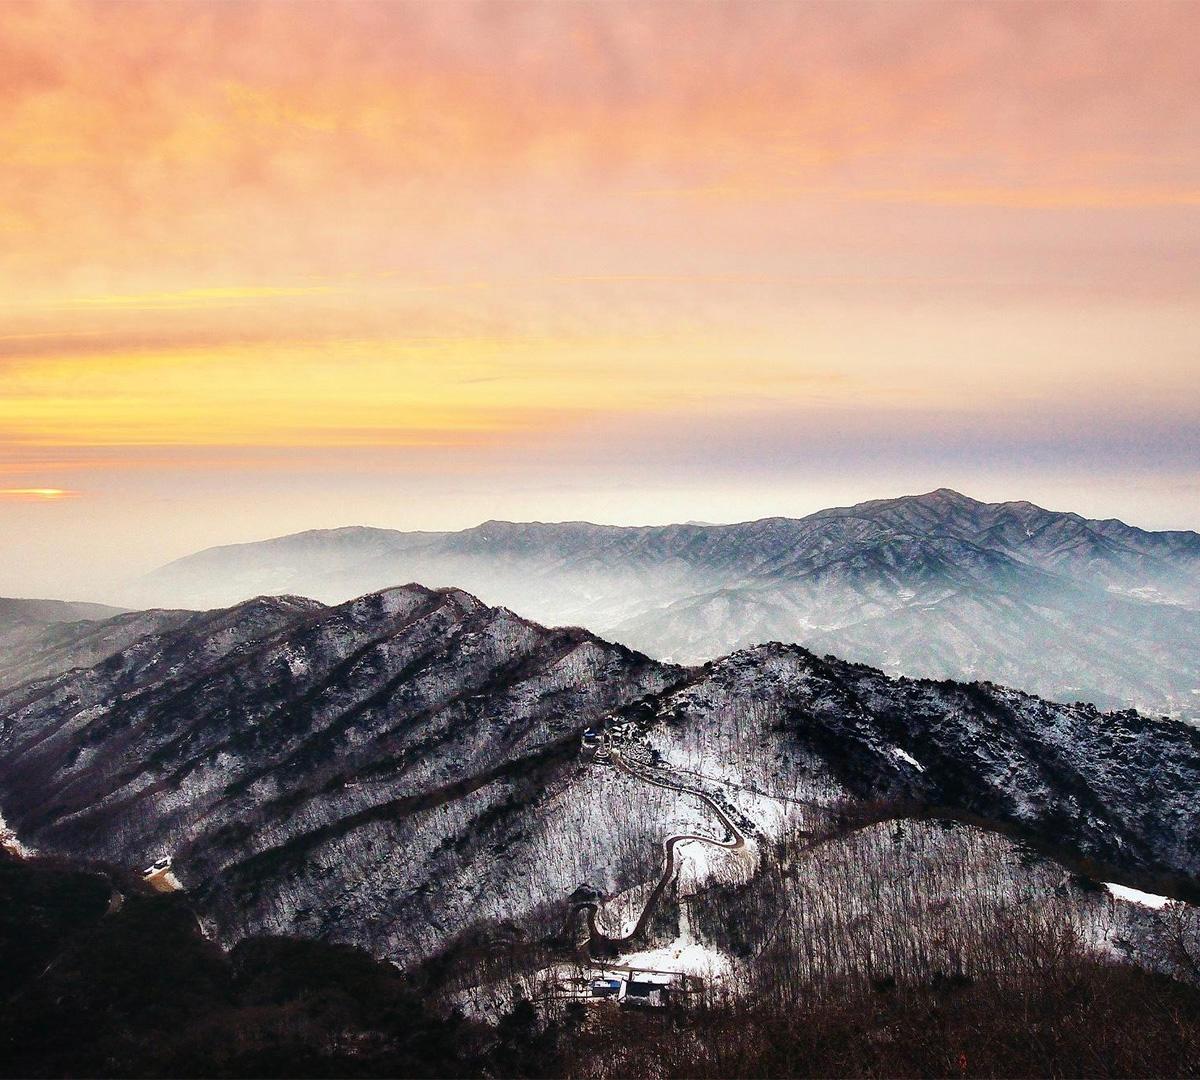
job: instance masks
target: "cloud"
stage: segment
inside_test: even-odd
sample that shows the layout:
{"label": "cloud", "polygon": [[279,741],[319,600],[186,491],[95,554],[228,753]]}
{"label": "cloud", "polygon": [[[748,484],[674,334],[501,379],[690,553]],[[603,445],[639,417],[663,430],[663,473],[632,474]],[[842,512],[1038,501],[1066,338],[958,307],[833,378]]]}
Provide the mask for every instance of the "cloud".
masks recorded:
{"label": "cloud", "polygon": [[[363,269],[400,253],[425,261],[477,262],[479,251],[511,242],[505,226],[540,205],[544,227],[644,190],[692,192],[710,200],[774,199],[1025,208],[1193,206],[1200,108],[1194,86],[1200,7],[1188,4],[701,4],[216,4],[183,0],[174,4],[28,3],[0,9],[0,201],[7,224],[25,237],[0,263],[20,294],[33,281],[173,277],[166,287],[98,289],[113,304],[218,304],[248,300],[253,294],[204,296],[195,279],[276,280],[282,264],[304,273]],[[647,222],[687,242],[707,228],[701,211],[672,222]],[[593,245],[607,242],[602,214],[596,212]],[[528,254],[556,247],[551,236],[538,235]]]}
{"label": "cloud", "polygon": [[[0,471],[9,485],[73,487],[76,472],[118,488],[206,463],[229,489],[231,513],[255,513],[247,477],[267,458],[320,461],[327,487],[306,492],[318,503],[346,477],[416,459],[477,471],[555,469],[565,490],[630,464],[649,476],[671,455],[701,483],[726,451],[729,471],[764,469],[796,445],[788,467],[848,440],[875,464],[890,454],[942,455],[981,432],[1014,432],[1002,452],[1019,456],[1026,417],[1037,416],[1038,459],[1094,457],[1110,430],[1122,433],[1114,454],[1138,456],[1134,431],[1196,424],[1194,333],[1197,311],[1200,6],[1193,3],[641,3],[400,3],[29,2],[0,6],[0,237]],[[1148,446],[1192,447],[1149,434]]]}
{"label": "cloud", "polygon": [[760,202],[828,202],[939,206],[968,208],[993,207],[1033,210],[1136,210],[1164,208],[1188,208],[1200,206],[1200,188],[1103,188],[971,187],[923,189],[917,188],[795,187],[764,185],[717,185],[689,188],[646,189],[635,194],[641,198],[681,198],[713,203]]}
{"label": "cloud", "polygon": [[87,309],[190,310],[244,304],[252,301],[327,296],[347,290],[328,285],[290,286],[243,285],[204,287],[149,293],[84,296],[65,299],[62,306]]}

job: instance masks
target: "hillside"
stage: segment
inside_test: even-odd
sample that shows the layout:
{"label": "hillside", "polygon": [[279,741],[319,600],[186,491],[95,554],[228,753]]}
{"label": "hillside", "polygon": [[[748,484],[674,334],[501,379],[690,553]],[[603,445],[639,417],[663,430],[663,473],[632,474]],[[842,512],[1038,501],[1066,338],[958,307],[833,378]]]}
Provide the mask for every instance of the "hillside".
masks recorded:
{"label": "hillside", "polygon": [[[119,870],[55,860],[0,861],[0,1076],[514,1076],[612,1077],[636,1075],[741,1076],[1053,1075],[1062,1061],[1087,1076],[1194,1076],[1200,1035],[1200,990],[1129,965],[1087,956],[1028,926],[984,941],[965,914],[986,920],[1005,898],[1030,901],[1047,876],[1043,868],[1006,864],[1003,850],[938,829],[941,839],[915,831],[906,838],[829,851],[820,866],[831,887],[820,897],[814,940],[842,932],[849,947],[837,952],[840,969],[863,955],[852,907],[854,882],[884,886],[873,894],[889,921],[916,895],[893,866],[907,854],[940,855],[918,879],[919,886],[976,890],[963,911],[937,910],[919,929],[988,947],[988,970],[912,980],[913,958],[896,955],[906,941],[893,922],[877,920],[891,970],[856,988],[830,970],[825,977],[762,963],[751,1000],[683,999],[672,1005],[669,1025],[661,1015],[539,996],[517,998],[485,1016],[464,1017],[452,988],[424,973],[404,974],[350,946],[259,936],[226,951],[203,938],[186,895],[156,895]],[[516,982],[544,990],[528,962]],[[1057,944],[1030,966],[1036,947]],[[696,912],[698,923],[710,924],[712,908]],[[833,958],[820,947],[807,953],[818,961]],[[736,900],[749,911],[759,898],[742,896]],[[1029,1038],[1029,1016],[1037,1016],[1037,1038]]]}
{"label": "hillside", "polygon": [[[135,868],[166,852],[218,935],[229,943],[251,933],[298,933],[354,943],[406,964],[431,955],[479,922],[564,920],[577,889],[612,898],[656,877],[663,836],[714,827],[713,798],[745,838],[744,870],[796,830],[822,832],[847,819],[949,815],[1021,836],[1058,858],[1146,889],[1195,899],[1200,873],[1194,792],[1200,780],[1200,732],[1181,723],[1052,703],[998,686],[891,679],[876,670],[778,644],[751,649],[693,670],[664,665],[578,630],[549,630],[458,591],[406,586],[329,608],[305,600],[265,598],[208,615],[203,623],[143,639],[94,668],[24,685],[0,697],[0,809],[22,841],[36,850],[104,859]],[[581,757],[580,732],[611,722],[612,759]]]}
{"label": "hillside", "polygon": [[185,895],[158,896],[132,876],[114,869],[59,860],[9,861],[0,857],[0,1076],[302,1076],[306,1075],[481,1076],[482,1051],[494,1041],[484,1025],[462,1023],[434,1012],[392,967],[349,947],[282,939],[253,939],[228,953],[204,938]]}
{"label": "hillside", "polygon": [[54,600],[6,598],[0,598],[0,633],[7,632],[19,626],[42,626],[58,623],[66,623],[84,620],[98,620],[108,618],[121,613],[123,609],[100,604]]}
{"label": "hillside", "polygon": [[[455,872],[469,885],[472,868],[451,842],[508,822],[519,789],[527,794],[574,756],[582,726],[677,679],[678,672],[574,630],[546,630],[459,592],[412,587],[378,593],[333,609],[295,600],[259,600],[210,616],[209,626],[144,639],[92,670],[26,685],[0,698],[3,812],[22,839],[38,848],[100,856],[134,866],[164,850],[174,853],[184,881],[209,895],[211,910],[229,937],[256,928],[339,935],[379,947],[420,951],[410,934],[426,935],[425,950],[476,915],[448,886]],[[417,931],[417,912],[379,919],[380,900],[423,888],[443,875],[438,924]],[[400,863],[390,857],[397,846],[407,851]],[[486,899],[501,911],[510,900]]]}

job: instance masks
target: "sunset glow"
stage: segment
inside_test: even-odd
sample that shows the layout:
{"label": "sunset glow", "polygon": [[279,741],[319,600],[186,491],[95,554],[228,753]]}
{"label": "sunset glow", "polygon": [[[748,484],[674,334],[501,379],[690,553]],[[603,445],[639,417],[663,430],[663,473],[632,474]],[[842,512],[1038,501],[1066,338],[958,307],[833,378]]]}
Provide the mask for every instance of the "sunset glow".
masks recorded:
{"label": "sunset glow", "polygon": [[0,488],[0,498],[31,501],[56,500],[75,496],[80,493],[56,488]]}
{"label": "sunset glow", "polygon": [[[952,484],[983,496],[1037,496],[1075,510],[1139,516],[1145,525],[1199,526],[1200,396],[1200,6],[1189,3],[893,3],[181,2],[9,3],[0,7],[0,468],[7,514],[88,489],[70,510],[77,533],[137,548],[147,566],[199,545],[311,525],[463,526],[489,516],[720,519],[804,512],[837,501]],[[49,534],[31,541],[29,560],[53,562]]]}

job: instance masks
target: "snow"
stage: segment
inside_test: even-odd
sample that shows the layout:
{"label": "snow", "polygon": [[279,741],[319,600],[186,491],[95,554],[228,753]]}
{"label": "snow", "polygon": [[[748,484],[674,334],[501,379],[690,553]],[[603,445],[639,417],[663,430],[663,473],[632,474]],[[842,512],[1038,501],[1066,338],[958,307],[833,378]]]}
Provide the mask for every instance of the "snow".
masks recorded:
{"label": "snow", "polygon": [[15,832],[8,828],[2,814],[0,815],[0,847],[19,858],[29,858],[35,854],[34,850],[21,843]]}
{"label": "snow", "polygon": [[309,660],[303,651],[286,645],[280,651],[280,657],[286,665],[292,677],[302,677],[308,674],[310,670]]}
{"label": "snow", "polygon": [[1104,886],[1113,897],[1154,909],[1160,909],[1173,902],[1169,897],[1149,893],[1115,883],[1105,882]]}
{"label": "snow", "polygon": [[692,930],[690,908],[686,901],[679,906],[679,931],[676,940],[665,946],[628,955],[621,959],[620,964],[632,968],[645,968],[662,972],[674,972],[704,977],[710,979],[728,976],[735,968],[732,958],[723,952],[699,941]]}
{"label": "snow", "polygon": [[924,766],[918,761],[904,750],[902,748],[893,746],[889,748],[890,753],[895,757],[911,765],[921,772],[925,771]]}
{"label": "snow", "polygon": [[680,973],[711,978],[728,974],[734,968],[730,957],[718,950],[681,937],[668,946],[636,953],[620,958],[621,966],[639,970]]}
{"label": "snow", "polygon": [[632,933],[654,887],[654,881],[646,881],[622,892],[605,901],[597,910],[596,920],[599,930],[608,936],[621,938],[626,937]]}

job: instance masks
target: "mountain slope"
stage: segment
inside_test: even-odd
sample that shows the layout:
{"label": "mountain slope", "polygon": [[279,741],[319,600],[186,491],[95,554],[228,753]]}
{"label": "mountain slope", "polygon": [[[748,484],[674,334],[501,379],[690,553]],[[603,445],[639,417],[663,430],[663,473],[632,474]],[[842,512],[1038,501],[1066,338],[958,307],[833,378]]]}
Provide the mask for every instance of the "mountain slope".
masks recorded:
{"label": "mountain slope", "polygon": [[155,894],[129,874],[50,859],[0,863],[0,1039],[3,1076],[590,1076],[962,1076],[961,1060],[947,1070],[947,1046],[970,1051],[968,1076],[1055,1076],[1067,1061],[1102,1065],[1071,1070],[1091,1076],[1194,1076],[1200,1043],[1200,989],[1085,950],[1061,926],[1082,923],[1108,950],[1133,938],[1154,940],[1158,914],[1110,904],[1105,893],[1087,892],[1001,838],[940,822],[878,825],[807,853],[804,878],[761,874],[749,888],[715,888],[689,899],[692,921],[705,940],[741,941],[763,927],[783,930],[737,979],[741,994],[676,998],[668,1025],[635,1009],[565,1000],[557,968],[538,969],[535,949],[496,945],[477,984],[431,979],[431,964],[414,977],[348,946],[286,938],[249,938],[226,952],[201,935],[188,896]]}
{"label": "mountain slope", "polygon": [[1133,711],[1100,713],[1088,705],[1061,705],[990,683],[966,684],[890,678],[867,666],[815,656],[796,646],[766,645],[706,665],[704,677],[661,700],[648,739],[668,766],[720,777],[721,761],[729,761],[759,788],[776,791],[804,776],[819,790],[837,789],[861,800],[881,800],[923,808],[939,808],[1010,828],[1051,848],[1064,844],[1077,854],[1132,872],[1180,878],[1190,890],[1200,874],[1200,823],[1193,811],[1189,786],[1200,779],[1200,732],[1187,724],[1144,717]]}
{"label": "mountain slope", "polygon": [[[881,817],[947,813],[1021,835],[1056,853],[1158,890],[1194,896],[1200,877],[1200,834],[1192,803],[1200,775],[1200,733],[1182,723],[1055,704],[999,687],[891,679],[875,670],[779,645],[758,647],[693,670],[664,665],[575,629],[549,630],[456,591],[406,585],[331,608],[293,599],[259,599],[136,644],[94,668],[18,687],[0,698],[0,809],[23,842],[40,850],[108,859],[135,868],[166,852],[214,928],[228,942],[255,933],[295,933],[349,941],[407,965],[435,954],[477,927],[518,923],[560,934],[579,888],[619,904],[660,875],[664,836],[714,832],[713,800],[727,807],[746,843],[726,857],[742,879],[795,829],[814,834]],[[613,716],[611,762],[580,755],[579,734]]]}
{"label": "mountain slope", "polygon": [[[334,602],[403,580],[462,587],[544,623],[575,623],[660,658],[696,662],[773,638],[837,652],[912,676],[1004,679],[1062,700],[1081,699],[1195,717],[1200,707],[1200,659],[1192,645],[1200,625],[1200,533],[1146,532],[1115,521],[1093,521],[1020,502],[985,504],[944,489],[922,495],[826,510],[802,519],[776,518],[725,526],[682,525],[626,528],[575,522],[562,524],[491,522],[457,533],[404,533],[353,528],[209,550],[164,567],[145,582],[144,596],[157,602],[229,603],[255,592],[296,591]],[[1070,646],[1059,659],[1047,658],[1046,641],[1056,637]]]}
{"label": "mountain slope", "polygon": [[[409,586],[326,609],[310,602],[261,600],[213,615],[214,628],[146,639],[94,669],[20,687],[0,699],[3,809],[10,825],[39,848],[87,853],[137,866],[163,849],[176,853],[184,880],[205,889],[227,932],[276,925],[317,934],[344,929],[380,949],[399,948],[412,920],[378,921],[378,903],[407,880],[438,881],[438,865],[458,862],[452,836],[466,840],[505,808],[517,787],[537,795],[538,769],[571,757],[586,722],[677,679],[677,672],[576,630],[546,630],[460,592]],[[444,807],[441,826],[406,837],[414,819],[426,822]],[[445,932],[446,914],[424,947],[434,947]],[[465,814],[456,828],[444,820],[447,814]]]}
{"label": "mountain slope", "polygon": [[[1025,567],[1020,585],[1014,573],[1008,587],[964,581],[957,586],[918,571],[923,562],[918,554],[899,574],[870,567],[867,574],[843,564],[837,567],[841,579],[832,589],[816,574],[793,582],[750,585],[687,598],[618,624],[613,637],[643,651],[692,656],[715,634],[728,635],[735,626],[740,636],[728,642],[739,649],[762,641],[798,639],[814,652],[849,656],[892,672],[916,670],[928,678],[985,678],[1022,685],[1034,693],[1061,700],[1084,700],[1108,709],[1139,701],[1193,715],[1198,706],[1188,707],[1192,689],[1200,684],[1200,653],[1193,647],[1200,634],[1200,612],[1097,592]],[[892,599],[900,591],[908,600],[898,607]],[[915,542],[905,542],[900,546],[911,552]]]}

